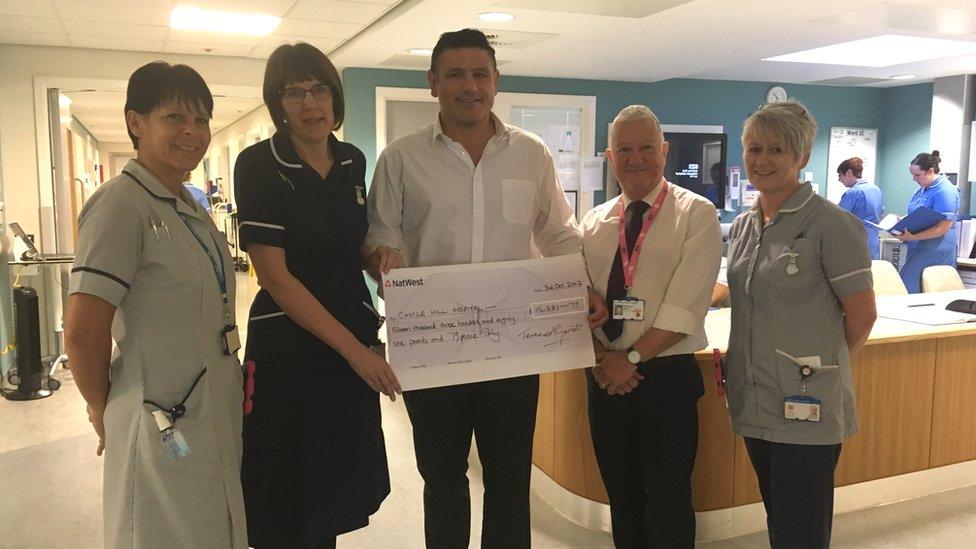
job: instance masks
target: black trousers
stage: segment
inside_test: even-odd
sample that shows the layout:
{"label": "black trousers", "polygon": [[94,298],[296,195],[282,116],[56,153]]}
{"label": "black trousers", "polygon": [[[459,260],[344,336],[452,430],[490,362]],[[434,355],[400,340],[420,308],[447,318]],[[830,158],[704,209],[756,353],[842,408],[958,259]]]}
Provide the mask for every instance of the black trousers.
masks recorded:
{"label": "black trousers", "polygon": [[531,544],[529,504],[532,446],[538,400],[539,376],[524,377],[404,392],[404,400],[411,421],[418,468],[424,482],[425,540],[428,549],[468,549],[470,533],[470,498],[467,474],[471,438],[474,434],[482,466],[485,490],[481,547],[487,549],[528,549]]}
{"label": "black trousers", "polygon": [[767,524],[771,549],[824,549],[829,547],[832,527],[834,483],[834,471],[841,452],[841,444],[829,445],[809,445],[777,443],[746,437],[744,441],[751,461],[759,479],[759,485],[767,515]]}
{"label": "black trousers", "polygon": [[630,394],[611,396],[597,386],[591,371],[587,369],[590,427],[599,468],[609,496],[614,543],[618,549],[645,548],[693,548],[695,538],[695,517],[692,505],[691,479],[698,442],[698,422],[697,401],[704,392],[701,374],[693,355],[677,355],[649,360],[638,367],[645,378]]}

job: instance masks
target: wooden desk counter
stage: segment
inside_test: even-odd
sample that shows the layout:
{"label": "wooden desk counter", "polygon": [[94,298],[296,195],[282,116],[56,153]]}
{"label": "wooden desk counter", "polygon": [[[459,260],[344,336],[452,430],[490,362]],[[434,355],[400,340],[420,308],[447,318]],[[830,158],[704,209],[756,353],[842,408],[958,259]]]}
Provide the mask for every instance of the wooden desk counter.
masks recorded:
{"label": "wooden desk counter", "polygon": [[[879,317],[865,347],[854,360],[853,369],[860,429],[858,434],[845,440],[836,475],[837,487],[976,459],[976,368],[976,323],[946,326],[930,326]],[[757,482],[741,438],[732,432],[724,398],[717,397],[711,348],[727,349],[730,309],[711,311],[706,320],[709,349],[696,354],[707,390],[699,402],[699,445],[693,477],[693,495],[696,511],[720,510],[760,501]],[[590,502],[609,502],[596,463],[589,430],[585,376],[581,370],[542,374],[533,463],[562,488]],[[879,304],[895,299],[904,304],[930,302],[934,296],[945,302],[959,298],[976,299],[976,290],[879,298]]]}

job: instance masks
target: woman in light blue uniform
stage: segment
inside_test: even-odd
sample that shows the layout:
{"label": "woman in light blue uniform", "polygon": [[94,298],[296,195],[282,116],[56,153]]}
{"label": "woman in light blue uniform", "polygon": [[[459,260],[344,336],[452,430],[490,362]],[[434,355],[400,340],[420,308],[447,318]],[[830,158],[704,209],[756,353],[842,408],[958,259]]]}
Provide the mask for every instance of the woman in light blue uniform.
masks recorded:
{"label": "woman in light blue uniform", "polygon": [[930,153],[919,153],[912,161],[909,168],[914,180],[920,187],[909,201],[906,215],[923,206],[945,215],[946,219],[927,229],[915,234],[906,231],[896,238],[907,243],[908,251],[906,262],[899,273],[909,293],[921,293],[921,275],[925,268],[935,265],[949,265],[955,267],[957,258],[957,231],[954,224],[959,207],[960,197],[958,188],[940,173],[939,165],[941,160],[939,151],[935,150]]}
{"label": "woman in light blue uniform", "polygon": [[862,179],[863,167],[862,158],[852,157],[839,164],[837,168],[838,179],[848,189],[843,195],[839,204],[840,208],[848,211],[861,220],[867,233],[867,243],[872,259],[880,259],[880,252],[879,229],[871,224],[878,224],[884,212],[882,191],[873,183]]}

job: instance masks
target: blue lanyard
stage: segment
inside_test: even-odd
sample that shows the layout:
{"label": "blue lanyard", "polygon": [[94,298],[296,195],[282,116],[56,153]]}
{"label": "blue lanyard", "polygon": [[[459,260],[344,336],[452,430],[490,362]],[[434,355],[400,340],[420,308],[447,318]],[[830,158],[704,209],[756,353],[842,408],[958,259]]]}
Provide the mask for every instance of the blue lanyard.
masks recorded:
{"label": "blue lanyard", "polygon": [[222,296],[225,319],[229,319],[229,303],[227,290],[226,275],[222,256],[215,238],[211,232],[211,237],[215,245],[218,257],[215,258],[201,237],[188,221],[183,213],[177,212],[178,215],[194,237],[209,259]]}
{"label": "blue lanyard", "polygon": [[[211,232],[211,236],[218,256],[219,257],[215,258],[198,233],[185,218],[185,214],[179,212],[174,199],[173,206],[178,216],[183,222],[194,237],[209,259],[222,297],[223,311],[225,320],[230,319],[230,314],[227,288],[226,275],[224,267],[223,258],[216,240]],[[136,177],[130,172],[123,170],[123,173],[132,179],[149,192],[145,185]]]}

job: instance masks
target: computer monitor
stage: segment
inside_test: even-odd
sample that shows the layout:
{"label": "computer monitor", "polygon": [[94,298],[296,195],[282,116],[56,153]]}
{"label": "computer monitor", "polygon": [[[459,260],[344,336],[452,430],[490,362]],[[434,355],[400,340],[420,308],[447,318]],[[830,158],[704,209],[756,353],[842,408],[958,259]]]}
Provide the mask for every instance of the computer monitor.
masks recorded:
{"label": "computer monitor", "polygon": [[665,132],[664,136],[669,145],[669,152],[664,177],[674,184],[690,190],[710,200],[720,210],[725,207],[727,138],[726,134]]}
{"label": "computer monitor", "polygon": [[19,259],[23,261],[42,261],[63,262],[72,260],[73,256],[69,254],[41,254],[32,240],[17,222],[13,222],[9,224],[15,236],[20,238],[26,245],[28,249]]}
{"label": "computer monitor", "polygon": [[27,252],[25,253],[25,257],[32,258],[39,256],[40,254],[33,241],[16,221],[9,224],[9,225],[15,236],[20,238],[25,243],[28,248]]}

